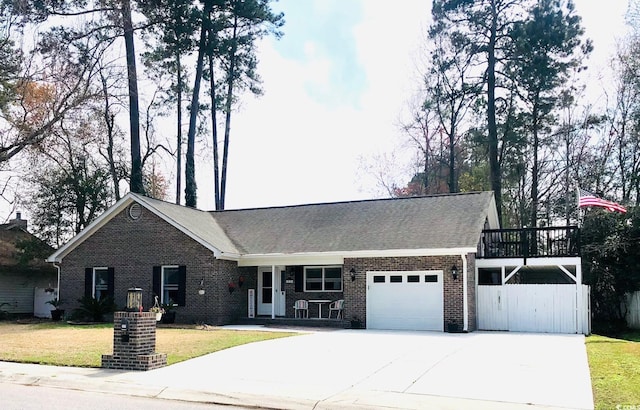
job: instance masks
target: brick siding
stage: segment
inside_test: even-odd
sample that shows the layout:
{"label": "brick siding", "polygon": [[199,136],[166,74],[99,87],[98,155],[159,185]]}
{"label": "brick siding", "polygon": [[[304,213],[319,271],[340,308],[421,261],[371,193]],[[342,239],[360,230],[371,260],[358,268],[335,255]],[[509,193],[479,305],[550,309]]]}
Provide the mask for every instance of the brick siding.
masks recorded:
{"label": "brick siding", "polygon": [[[215,325],[229,323],[239,316],[239,312],[246,312],[246,292],[229,293],[227,285],[231,282],[238,285],[239,273],[236,262],[216,259],[212,252],[143,207],[141,217],[134,221],[128,217],[127,210],[123,210],[92,235],[65,256],[61,264],[61,298],[68,313],[80,304],[76,301],[84,295],[84,268],[101,267],[114,267],[114,300],[119,309],[125,307],[127,290],[131,287],[143,288],[143,303],[145,311],[153,305],[152,273],[154,266],[167,265],[186,265],[186,306],[176,307],[176,321],[183,323],[206,323]],[[203,281],[204,295],[199,295],[200,282]]]}
{"label": "brick siding", "polygon": [[[345,319],[350,320],[357,316],[366,325],[366,272],[377,271],[413,271],[440,270],[444,272],[443,276],[444,320],[443,326],[446,331],[450,323],[457,325],[459,330],[463,329],[463,290],[461,257],[457,255],[444,256],[394,257],[368,258],[345,258],[343,268],[345,273],[344,288],[345,306]],[[474,272],[475,258],[468,266],[468,276],[469,330],[475,330],[475,315],[475,276]],[[460,273],[458,279],[454,281],[451,274],[452,265],[457,265]],[[353,267],[356,272],[356,280],[352,282],[348,277],[348,273]]]}
{"label": "brick siding", "polygon": [[[236,262],[216,259],[212,252],[143,207],[142,216],[135,221],[128,217],[127,209],[120,212],[66,256],[61,264],[61,298],[68,313],[79,305],[77,300],[84,295],[84,268],[99,267],[114,267],[114,296],[116,304],[121,308],[125,306],[127,289],[131,287],[143,288],[143,303],[146,311],[153,303],[152,276],[153,266],[168,265],[186,265],[186,306],[176,308],[176,321],[180,323],[205,323],[213,325],[228,324],[247,316],[248,288],[256,289],[256,309],[257,305],[257,267],[238,267]],[[344,319],[348,321],[357,316],[365,325],[366,315],[366,271],[403,271],[442,270],[444,274],[444,330],[451,323],[463,329],[463,307],[462,262],[459,255],[442,256],[359,258],[345,258],[343,268],[343,292],[295,292],[295,279],[290,268],[286,267],[285,279],[294,279],[291,283],[285,283],[287,317],[294,317],[293,303],[298,299],[321,299],[332,300],[345,299]],[[468,257],[468,324],[470,332],[476,329],[475,310],[475,256],[472,252]],[[451,268],[454,264],[459,268],[460,276],[455,282],[452,278]],[[309,317],[318,317],[317,304],[310,304]],[[350,268],[356,269],[356,281],[350,281]],[[328,304],[322,306],[324,318],[328,313]],[[229,292],[229,283],[236,285],[234,293]],[[206,294],[199,295],[200,282]],[[240,287],[240,276],[245,280]]]}

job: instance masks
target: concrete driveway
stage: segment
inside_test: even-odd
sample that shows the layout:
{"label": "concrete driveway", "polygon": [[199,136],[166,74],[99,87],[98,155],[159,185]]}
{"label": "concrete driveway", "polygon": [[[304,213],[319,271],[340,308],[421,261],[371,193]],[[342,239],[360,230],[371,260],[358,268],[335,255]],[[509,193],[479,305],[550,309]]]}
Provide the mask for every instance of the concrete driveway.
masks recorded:
{"label": "concrete driveway", "polygon": [[241,346],[144,373],[127,372],[117,377],[122,382],[169,387],[158,397],[190,399],[199,394],[205,401],[208,393],[213,401],[237,404],[282,408],[340,408],[344,407],[435,408],[506,408],[530,407],[592,409],[593,403],[590,377],[583,335],[560,335],[492,332],[476,332],[468,334],[356,330],[339,330],[313,333]]}

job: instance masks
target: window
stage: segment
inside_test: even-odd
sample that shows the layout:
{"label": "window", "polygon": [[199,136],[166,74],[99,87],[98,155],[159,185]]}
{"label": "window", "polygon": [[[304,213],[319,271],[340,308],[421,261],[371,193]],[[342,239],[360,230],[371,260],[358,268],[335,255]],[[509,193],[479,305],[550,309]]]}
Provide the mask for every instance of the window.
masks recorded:
{"label": "window", "polygon": [[153,269],[153,288],[154,294],[158,296],[162,304],[171,304],[181,306],[185,306],[186,288],[186,266],[170,265],[156,266]]}
{"label": "window", "polygon": [[85,268],[85,297],[93,298],[100,300],[110,297],[114,298],[114,269],[106,267]]}
{"label": "window", "polygon": [[179,279],[179,270],[178,266],[162,266],[162,295],[161,302],[165,304],[175,304],[178,299]]}
{"label": "window", "polygon": [[108,291],[108,268],[93,268],[94,288],[93,297],[98,300],[100,300],[109,296]]}
{"label": "window", "polygon": [[403,279],[401,275],[394,275],[390,276],[390,283],[401,283],[403,282],[402,278]]}
{"label": "window", "polygon": [[407,282],[410,283],[419,283],[420,281],[420,276],[418,275],[409,275],[407,278]]}
{"label": "window", "polygon": [[329,266],[327,267],[305,267],[304,273],[305,277],[304,284],[305,282],[305,292],[322,291],[329,291],[327,292],[336,291],[342,291],[342,267],[337,267]]}

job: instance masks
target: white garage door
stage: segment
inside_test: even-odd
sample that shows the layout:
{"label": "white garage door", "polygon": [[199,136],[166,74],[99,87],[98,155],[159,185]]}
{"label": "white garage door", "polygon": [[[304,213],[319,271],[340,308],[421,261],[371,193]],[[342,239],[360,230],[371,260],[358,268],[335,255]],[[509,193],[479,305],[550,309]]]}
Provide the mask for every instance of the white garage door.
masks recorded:
{"label": "white garage door", "polygon": [[367,329],[422,330],[443,331],[443,271],[412,271],[410,272],[367,272]]}

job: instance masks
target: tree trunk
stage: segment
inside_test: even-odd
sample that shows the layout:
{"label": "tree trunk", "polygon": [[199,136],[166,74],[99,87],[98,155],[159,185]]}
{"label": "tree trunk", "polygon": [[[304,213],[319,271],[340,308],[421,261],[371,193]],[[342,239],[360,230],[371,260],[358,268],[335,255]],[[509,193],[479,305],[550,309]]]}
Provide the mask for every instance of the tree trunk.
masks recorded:
{"label": "tree trunk", "polygon": [[199,44],[195,76],[190,115],[189,127],[187,143],[185,186],[185,202],[186,206],[195,208],[197,204],[197,187],[195,179],[195,140],[197,117],[199,109],[199,94],[203,68],[203,63],[206,45],[209,14],[212,7],[212,2],[206,2],[203,14]]}
{"label": "tree trunk", "polygon": [[177,115],[177,142],[176,163],[177,167],[176,178],[176,204],[180,205],[181,201],[181,189],[182,167],[182,80],[182,76],[180,52],[176,51],[177,73]]}
{"label": "tree trunk", "polygon": [[229,74],[228,72],[227,86],[226,107],[225,132],[224,149],[223,154],[221,183],[220,194],[220,209],[224,211],[225,204],[227,173],[228,152],[230,132],[231,114],[233,91],[235,72],[235,67],[237,47],[237,33],[238,21],[237,16],[234,16],[233,34],[232,39],[233,39],[232,48],[230,55]]}
{"label": "tree trunk", "polygon": [[535,97],[532,113],[532,135],[533,139],[532,144],[532,173],[530,197],[531,200],[530,217],[529,223],[531,228],[535,228],[537,225],[537,215],[539,200],[538,196],[539,166],[538,156],[539,142],[538,130],[539,126],[538,121],[538,98]]}
{"label": "tree trunk", "polygon": [[113,185],[114,193],[114,197],[117,202],[120,199],[119,186],[119,178],[117,172],[113,151],[114,151],[114,140],[113,136],[114,130],[114,115],[110,113],[110,108],[108,88],[106,79],[101,70],[100,74],[101,78],[103,95],[105,104],[103,113],[104,117],[105,125],[107,129],[107,160],[109,168],[109,172]]}
{"label": "tree trunk", "polygon": [[136,65],[136,59],[134,45],[134,33],[131,15],[130,0],[122,0],[122,7],[121,11],[123,20],[124,35],[126,55],[128,79],[129,103],[130,130],[131,164],[130,191],[137,193],[144,194],[142,167],[140,149],[139,110]]}
{"label": "tree trunk", "polygon": [[457,181],[455,169],[455,138],[456,128],[454,110],[452,105],[451,110],[450,126],[449,143],[449,192],[454,193],[458,192]]}
{"label": "tree trunk", "polygon": [[487,73],[487,109],[488,131],[488,144],[491,188],[494,192],[498,214],[498,218],[502,223],[501,184],[501,172],[500,165],[498,161],[498,144],[495,101],[496,77],[495,69],[496,63],[496,34],[498,19],[495,1],[491,4],[492,9],[490,38],[487,47],[488,58]]}
{"label": "tree trunk", "polygon": [[[215,88],[213,48],[210,43],[208,58],[209,56],[210,76],[211,102],[212,130],[213,153],[214,169],[214,180],[215,210],[221,210],[220,195],[220,184],[219,165],[217,120],[216,93]],[[213,37],[213,33],[209,33],[210,42]]]}

